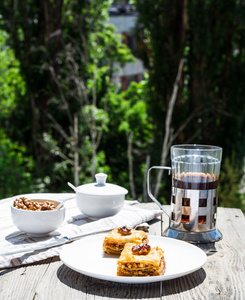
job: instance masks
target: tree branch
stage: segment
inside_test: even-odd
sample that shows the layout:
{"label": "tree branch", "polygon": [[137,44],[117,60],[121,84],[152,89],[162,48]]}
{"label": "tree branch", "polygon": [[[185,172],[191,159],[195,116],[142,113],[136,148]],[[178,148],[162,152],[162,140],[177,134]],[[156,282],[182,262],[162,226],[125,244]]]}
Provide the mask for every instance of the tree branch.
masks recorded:
{"label": "tree branch", "polygon": [[[179,83],[181,76],[184,64],[186,60],[182,57],[179,64],[178,71],[174,84],[173,89],[169,103],[165,121],[165,134],[163,143],[162,148],[162,152],[161,157],[160,166],[164,166],[171,145],[170,138],[170,129],[172,118],[173,111],[178,93],[179,85]],[[155,197],[157,197],[159,192],[161,179],[162,179],[163,171],[162,169],[158,171],[155,188],[154,193]]]}
{"label": "tree branch", "polygon": [[133,168],[133,161],[132,150],[133,138],[134,134],[131,130],[127,135],[128,147],[127,152],[128,160],[129,174],[130,184],[131,194],[134,200],[135,199],[136,199],[135,187],[134,183]]}

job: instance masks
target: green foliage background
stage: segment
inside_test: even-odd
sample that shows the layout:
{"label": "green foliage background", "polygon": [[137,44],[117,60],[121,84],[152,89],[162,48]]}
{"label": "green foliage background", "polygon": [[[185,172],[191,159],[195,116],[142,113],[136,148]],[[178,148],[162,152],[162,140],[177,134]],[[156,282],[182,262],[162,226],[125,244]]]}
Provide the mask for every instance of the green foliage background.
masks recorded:
{"label": "green foliage background", "polygon": [[[219,197],[221,205],[245,209],[244,196],[242,192],[241,179],[244,175],[245,139],[245,86],[242,81],[245,76],[245,5],[243,1],[226,0],[222,1],[194,0],[185,1],[171,0],[144,1],[138,0],[132,1],[139,13],[134,35],[138,38],[138,48],[133,54],[142,59],[147,70],[144,80],[138,83],[133,82],[126,91],[121,91],[121,86],[113,83],[113,74],[116,62],[119,66],[135,61],[131,51],[121,42],[122,38],[114,27],[108,23],[108,9],[113,1],[80,1],[64,0],[40,2],[29,0],[24,3],[3,0],[0,9],[0,154],[0,198],[28,192],[69,192],[66,181],[78,180],[79,184],[94,181],[94,172],[106,172],[109,176],[109,181],[126,187],[129,191],[129,198],[136,197],[143,201],[148,201],[145,191],[145,175],[149,165],[159,165],[165,129],[165,119],[180,59],[185,58],[185,63],[171,125],[171,134],[177,133],[173,143],[192,143],[220,145],[223,149],[223,156]],[[164,177],[159,197],[164,204],[169,202],[171,192],[169,178]]]}

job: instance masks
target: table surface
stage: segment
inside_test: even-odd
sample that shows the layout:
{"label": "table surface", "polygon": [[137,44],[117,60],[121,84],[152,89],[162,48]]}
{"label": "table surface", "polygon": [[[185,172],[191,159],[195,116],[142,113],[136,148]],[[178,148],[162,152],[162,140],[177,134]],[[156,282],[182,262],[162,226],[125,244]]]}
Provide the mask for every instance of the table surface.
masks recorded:
{"label": "table surface", "polygon": [[[16,268],[0,269],[0,300],[4,300],[8,299],[15,300],[21,299],[26,300],[41,299],[45,300],[80,299],[190,299],[245,299],[245,237],[244,233],[245,229],[245,218],[241,210],[230,208],[220,208],[219,206],[217,216],[217,228],[223,233],[223,238],[220,242],[199,245],[206,253],[208,257],[205,265],[200,269],[191,274],[172,280],[160,282],[143,284],[125,284],[106,281],[93,278],[83,275],[72,270],[66,266],[56,257],[33,264]],[[162,218],[157,219],[150,222],[149,234],[160,236],[162,230],[166,229],[168,225],[168,218],[164,213]],[[143,208],[152,209],[156,208],[154,203],[143,203],[138,205]],[[165,206],[166,211],[170,211],[170,206]]]}

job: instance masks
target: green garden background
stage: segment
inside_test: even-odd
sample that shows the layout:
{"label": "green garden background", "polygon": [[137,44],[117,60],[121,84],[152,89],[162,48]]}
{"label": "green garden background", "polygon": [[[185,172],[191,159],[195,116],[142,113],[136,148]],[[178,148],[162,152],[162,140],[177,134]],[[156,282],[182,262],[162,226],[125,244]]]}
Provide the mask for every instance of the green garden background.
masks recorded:
{"label": "green garden background", "polygon": [[[134,7],[137,17],[133,33],[137,41],[137,48],[132,51],[122,41],[122,37],[114,26],[109,23],[109,9],[113,1],[95,0],[60,0],[22,1],[2,0],[0,6],[0,199],[24,193],[53,192],[71,192],[66,181],[79,185],[94,181],[94,175],[99,172],[108,173],[108,182],[115,183],[128,189],[128,199],[138,199],[143,202],[149,200],[146,191],[146,171],[153,165],[170,165],[170,145],[189,143],[215,145],[223,148],[223,153],[219,192],[219,206],[237,207],[245,211],[245,2],[230,0],[217,1],[201,0],[136,0],[129,3]],[[116,64],[121,67],[137,58],[142,59],[146,71],[141,81],[132,81],[126,90],[112,80]],[[171,179],[167,174],[155,175],[154,193],[162,203],[170,203]]]}

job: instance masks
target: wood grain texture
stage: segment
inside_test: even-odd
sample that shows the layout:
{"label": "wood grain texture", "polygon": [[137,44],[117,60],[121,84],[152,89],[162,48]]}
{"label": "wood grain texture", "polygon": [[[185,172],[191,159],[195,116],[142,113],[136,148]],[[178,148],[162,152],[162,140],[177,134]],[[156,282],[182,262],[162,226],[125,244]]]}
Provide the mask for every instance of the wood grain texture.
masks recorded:
{"label": "wood grain texture", "polygon": [[[107,299],[169,299],[173,300],[178,299],[218,299],[227,300],[234,299],[241,300],[245,299],[245,289],[244,285],[245,273],[245,217],[239,209],[222,208],[218,208],[217,225],[223,235],[223,239],[217,243],[213,243],[197,246],[204,250],[208,256],[208,260],[204,267],[197,271],[189,275],[173,280],[156,283],[138,285],[120,284],[96,279],[85,276],[74,271],[62,264],[58,257],[50,259],[28,266],[16,268],[0,270],[0,300],[40,300],[67,300],[90,299],[102,300]],[[149,234],[160,235],[161,231],[161,218],[150,222]],[[164,213],[162,216],[163,221],[162,226],[163,231],[168,225],[168,218]],[[139,206],[149,209],[157,208],[154,203],[146,203]],[[164,206],[169,212],[170,206]]]}

